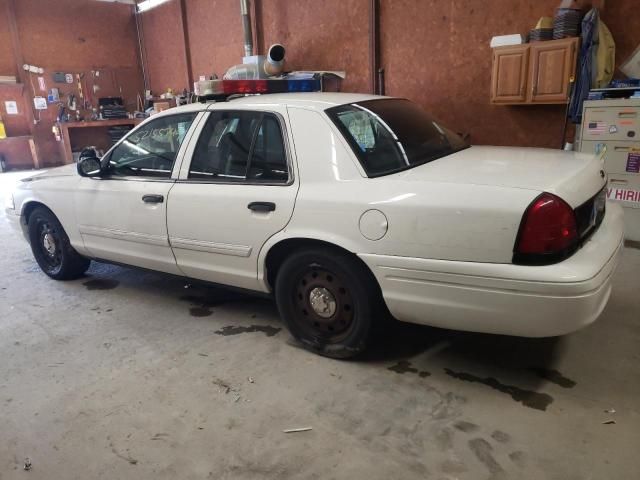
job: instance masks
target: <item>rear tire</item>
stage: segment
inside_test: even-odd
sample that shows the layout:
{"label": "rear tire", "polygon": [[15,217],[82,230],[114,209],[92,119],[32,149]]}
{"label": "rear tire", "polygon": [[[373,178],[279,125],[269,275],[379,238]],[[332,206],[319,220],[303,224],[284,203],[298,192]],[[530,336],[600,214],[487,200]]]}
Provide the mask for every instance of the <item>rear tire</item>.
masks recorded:
{"label": "rear tire", "polygon": [[281,315],[291,333],[306,349],[327,357],[344,359],[353,357],[363,352],[371,341],[376,318],[385,310],[379,288],[372,274],[353,255],[328,248],[315,248],[297,251],[284,261],[277,274],[275,291],[277,304]]}
{"label": "rear tire", "polygon": [[28,221],[28,229],[31,248],[34,256],[42,271],[50,277],[57,280],[70,280],[80,278],[90,266],[90,260],[80,255],[71,245],[68,237],[62,226],[54,214],[46,208],[38,207],[30,214]]}

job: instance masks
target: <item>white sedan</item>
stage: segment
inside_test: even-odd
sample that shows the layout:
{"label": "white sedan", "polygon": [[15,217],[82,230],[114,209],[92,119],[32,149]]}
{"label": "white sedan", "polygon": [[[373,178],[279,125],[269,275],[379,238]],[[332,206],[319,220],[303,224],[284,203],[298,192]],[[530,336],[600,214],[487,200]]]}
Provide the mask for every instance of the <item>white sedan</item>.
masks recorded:
{"label": "white sedan", "polygon": [[397,320],[461,330],[532,337],[563,335],[596,321],[609,299],[612,278],[623,244],[622,209],[607,202],[602,159],[572,152],[520,148],[472,147],[408,100],[357,94],[296,93],[242,97],[223,102],[194,104],[169,110],[146,120],[101,158],[85,158],[75,165],[52,169],[21,182],[11,198],[7,215],[20,225],[42,270],[55,280],[80,278],[93,260],[124,264],[274,295],[282,317],[295,338],[311,350],[331,357],[350,357],[366,349],[374,326],[389,311]]}

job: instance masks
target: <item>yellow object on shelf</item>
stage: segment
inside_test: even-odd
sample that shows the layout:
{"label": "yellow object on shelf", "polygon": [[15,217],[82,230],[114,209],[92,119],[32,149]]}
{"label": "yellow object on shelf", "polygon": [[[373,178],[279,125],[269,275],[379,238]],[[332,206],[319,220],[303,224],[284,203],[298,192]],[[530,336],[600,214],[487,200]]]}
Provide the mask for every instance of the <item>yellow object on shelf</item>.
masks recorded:
{"label": "yellow object on shelf", "polygon": [[541,17],[538,22],[535,28],[536,29],[553,29],[554,27],[554,19],[551,17]]}
{"label": "yellow object on shelf", "polygon": [[4,139],[7,138],[5,127],[1,117],[0,118],[0,139]]}

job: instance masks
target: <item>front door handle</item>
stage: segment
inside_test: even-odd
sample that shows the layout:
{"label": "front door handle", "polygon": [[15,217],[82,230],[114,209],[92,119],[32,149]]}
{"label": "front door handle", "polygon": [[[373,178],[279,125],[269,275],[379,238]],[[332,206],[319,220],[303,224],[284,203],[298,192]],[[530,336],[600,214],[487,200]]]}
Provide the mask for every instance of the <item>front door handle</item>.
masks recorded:
{"label": "front door handle", "polygon": [[164,201],[164,197],[163,195],[151,194],[145,194],[147,195],[143,195],[142,200],[145,203],[163,203]]}
{"label": "front door handle", "polygon": [[248,209],[258,212],[266,212],[275,211],[276,207],[276,204],[272,202],[252,202],[248,204]]}

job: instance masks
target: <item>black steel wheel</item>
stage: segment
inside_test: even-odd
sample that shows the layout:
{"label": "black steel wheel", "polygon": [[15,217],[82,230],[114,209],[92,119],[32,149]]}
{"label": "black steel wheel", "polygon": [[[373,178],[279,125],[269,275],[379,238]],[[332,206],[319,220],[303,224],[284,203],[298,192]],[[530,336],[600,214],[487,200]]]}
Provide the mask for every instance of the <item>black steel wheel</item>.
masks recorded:
{"label": "black steel wheel", "polygon": [[301,320],[301,327],[308,331],[311,335],[325,339],[330,342],[335,343],[343,339],[348,333],[353,323],[354,313],[353,307],[354,303],[350,291],[339,276],[325,268],[312,265],[300,277],[297,283],[297,289],[294,294],[297,314]]}
{"label": "black steel wheel", "polygon": [[40,207],[33,210],[28,219],[29,238],[33,254],[39,266],[49,277],[59,280],[66,280],[78,278],[84,274],[90,265],[90,260],[78,254],[71,245],[68,237],[61,224],[52,212],[45,208]]}
{"label": "black steel wheel", "polygon": [[281,265],[276,280],[276,298],[280,312],[292,335],[308,349],[320,354],[334,358],[345,358],[352,357],[364,351],[370,339],[375,315],[384,309],[378,308],[382,302],[379,288],[372,275],[358,259],[351,254],[331,249],[319,248],[295,252]]}

